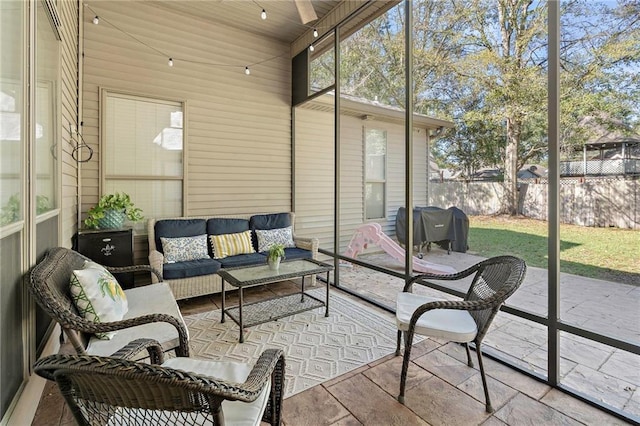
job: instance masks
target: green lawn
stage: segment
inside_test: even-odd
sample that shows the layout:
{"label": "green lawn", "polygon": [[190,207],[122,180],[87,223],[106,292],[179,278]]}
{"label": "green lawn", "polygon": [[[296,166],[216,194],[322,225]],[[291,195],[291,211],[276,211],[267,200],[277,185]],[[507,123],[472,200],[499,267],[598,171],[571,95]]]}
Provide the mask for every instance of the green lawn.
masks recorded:
{"label": "green lawn", "polygon": [[[586,227],[564,224],[560,224],[560,250],[561,272],[618,282],[640,285],[640,231],[627,229]],[[497,216],[469,216],[470,228],[468,242],[470,253],[489,257],[504,254],[512,254],[522,258],[531,266],[547,268],[548,230],[548,222],[519,217]]]}

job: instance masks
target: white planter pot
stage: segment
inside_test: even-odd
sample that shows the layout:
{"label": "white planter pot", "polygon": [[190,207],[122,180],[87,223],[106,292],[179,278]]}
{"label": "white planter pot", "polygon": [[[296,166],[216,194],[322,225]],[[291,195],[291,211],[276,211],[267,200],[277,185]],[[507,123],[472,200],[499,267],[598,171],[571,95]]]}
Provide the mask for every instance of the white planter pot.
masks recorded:
{"label": "white planter pot", "polygon": [[269,259],[268,262],[269,268],[272,270],[276,271],[279,269],[281,258],[278,258],[274,260]]}

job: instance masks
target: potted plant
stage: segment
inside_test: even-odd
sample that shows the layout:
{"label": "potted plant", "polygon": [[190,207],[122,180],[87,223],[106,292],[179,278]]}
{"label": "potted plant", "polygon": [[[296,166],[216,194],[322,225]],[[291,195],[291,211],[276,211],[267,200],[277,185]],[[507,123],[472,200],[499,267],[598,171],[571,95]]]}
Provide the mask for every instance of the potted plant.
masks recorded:
{"label": "potted plant", "polygon": [[268,263],[270,269],[274,270],[278,270],[281,260],[285,259],[285,246],[280,243],[275,243],[270,246],[267,259]]}
{"label": "potted plant", "polygon": [[101,197],[98,203],[88,211],[88,215],[84,222],[87,228],[94,229],[99,229],[122,228],[125,219],[135,222],[143,219],[142,210],[134,206],[128,194],[115,192],[115,194],[108,194]]}

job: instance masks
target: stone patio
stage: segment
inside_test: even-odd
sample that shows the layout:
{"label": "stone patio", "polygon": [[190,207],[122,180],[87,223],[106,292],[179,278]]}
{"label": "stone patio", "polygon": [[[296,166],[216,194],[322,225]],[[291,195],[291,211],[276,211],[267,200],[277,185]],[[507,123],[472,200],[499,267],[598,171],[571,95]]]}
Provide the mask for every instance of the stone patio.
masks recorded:
{"label": "stone patio", "polygon": [[[562,383],[611,406],[640,417],[640,356],[566,333],[562,332],[560,343],[560,370]],[[561,320],[589,330],[636,343],[640,341],[640,286],[605,281],[561,273]],[[502,357],[533,371],[546,375],[547,365],[547,330],[544,326],[501,312],[495,320],[483,343]],[[340,267],[340,283],[342,287],[357,291],[390,307],[394,307],[396,294],[403,288],[403,280],[349,263]],[[547,269],[528,267],[524,283],[507,302],[511,306],[543,316],[547,316]],[[461,271],[485,258],[466,253],[448,252],[437,247],[426,254],[425,259],[432,262],[451,266]],[[399,271],[403,270],[402,264],[384,253],[361,255],[360,260]],[[454,297],[427,288],[424,293],[437,297],[454,299]],[[471,279],[456,284],[455,289],[465,291]]]}
{"label": "stone patio", "polygon": [[[629,423],[622,420],[485,356],[485,365],[495,412],[491,414],[484,412],[484,395],[479,370],[467,367],[464,349],[460,345],[436,339],[425,339],[413,347],[407,381],[406,405],[400,405],[396,399],[399,386],[399,373],[403,358],[390,355],[285,399],[283,410],[283,426],[341,426],[480,425],[487,426],[556,424],[569,425],[625,425]],[[67,426],[75,423],[55,384],[47,381],[32,426]],[[299,291],[299,282],[288,281],[249,289],[245,294],[247,302]],[[184,316],[220,308],[220,294],[179,301]],[[62,346],[61,352],[74,352],[69,343]]]}

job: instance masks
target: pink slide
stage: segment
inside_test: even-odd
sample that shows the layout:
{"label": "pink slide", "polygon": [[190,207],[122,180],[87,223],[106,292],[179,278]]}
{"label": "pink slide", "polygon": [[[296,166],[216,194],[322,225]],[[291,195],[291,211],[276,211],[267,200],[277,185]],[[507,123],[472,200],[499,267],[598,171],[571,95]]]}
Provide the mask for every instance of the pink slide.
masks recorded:
{"label": "pink slide", "polygon": [[[346,256],[355,258],[364,249],[366,249],[368,244],[373,244],[379,247],[401,263],[405,263],[405,250],[384,233],[379,223],[364,224],[357,228],[344,254]],[[439,274],[450,274],[458,272],[450,266],[437,264],[425,261],[413,255],[413,269],[419,272]]]}

